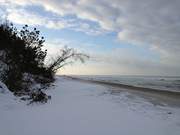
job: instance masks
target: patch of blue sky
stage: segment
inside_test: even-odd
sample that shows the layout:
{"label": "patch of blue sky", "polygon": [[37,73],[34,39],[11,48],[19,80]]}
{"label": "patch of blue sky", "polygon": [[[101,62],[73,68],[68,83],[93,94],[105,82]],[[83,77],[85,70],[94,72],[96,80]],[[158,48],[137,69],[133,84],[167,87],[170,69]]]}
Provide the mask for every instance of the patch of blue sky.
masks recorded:
{"label": "patch of blue sky", "polygon": [[48,17],[53,16],[53,13],[51,12],[49,12],[45,10],[44,9],[42,6],[35,5],[37,6],[33,5],[34,6],[29,5],[29,6],[24,7],[25,10],[30,13],[33,13],[44,16],[50,16]]}
{"label": "patch of blue sky", "polygon": [[130,51],[128,52],[133,52],[140,57],[142,57],[148,59],[154,59],[159,60],[160,58],[159,54],[153,51],[146,45],[142,46],[144,45],[139,46],[130,44],[130,43],[118,41],[116,32],[112,32],[110,33],[93,36],[86,34],[82,32],[79,32],[72,30],[67,29],[55,30],[50,29],[42,28],[42,33],[46,35],[45,37],[48,37],[49,42],[50,41],[56,39],[62,39],[66,41],[70,41],[70,43],[75,43],[75,46],[71,45],[69,46],[77,47],[81,46],[82,47],[89,49],[89,51],[96,51],[97,53],[104,52],[102,53],[110,52],[117,49],[125,49]]}
{"label": "patch of blue sky", "polygon": [[[118,41],[116,32],[105,32],[98,35],[90,35],[82,31],[78,31],[71,28],[57,29],[52,29],[46,28],[43,26],[38,26],[36,27],[40,30],[42,35],[49,41],[56,39],[62,39],[66,41],[70,41],[70,43],[75,43],[75,45],[69,45],[75,47],[80,47],[77,45],[79,45],[90,50],[95,51],[98,53],[100,52],[104,52],[104,53],[112,51],[116,49],[126,49],[130,51],[128,52],[134,52],[140,57],[144,57],[147,59],[154,59],[159,60],[159,56],[157,52],[151,51],[147,45],[138,46],[130,44],[130,43]],[[92,28],[100,28],[99,24],[95,22],[87,20],[81,19],[79,19],[74,15],[61,16],[53,13],[45,11],[43,7],[37,6],[28,6],[24,9],[26,10],[39,15],[42,16],[46,15],[45,16],[50,19],[56,19],[73,20],[75,24],[76,23],[83,23],[87,24]],[[21,25],[16,25],[19,29],[23,26]]]}
{"label": "patch of blue sky", "polygon": [[[86,50],[86,49],[91,52],[98,53],[106,53],[111,52],[117,49],[125,49],[129,51],[129,53],[135,53],[137,57],[138,56],[147,59],[159,61],[160,57],[160,55],[154,51],[153,51],[148,47],[150,46],[144,45],[139,46],[137,45],[133,45],[129,43],[120,41],[117,38],[117,33],[115,32],[93,36],[80,32],[68,29],[60,29],[62,30],[56,29],[49,29],[42,26],[38,26],[37,29],[39,29],[41,31],[41,35],[45,37],[46,41],[48,41],[50,42],[54,40],[60,40],[58,41],[64,40],[62,41],[67,41],[68,44],[66,45],[76,48],[80,48]],[[17,29],[21,29],[23,25],[20,25],[16,24]],[[30,26],[31,30],[33,27]]]}

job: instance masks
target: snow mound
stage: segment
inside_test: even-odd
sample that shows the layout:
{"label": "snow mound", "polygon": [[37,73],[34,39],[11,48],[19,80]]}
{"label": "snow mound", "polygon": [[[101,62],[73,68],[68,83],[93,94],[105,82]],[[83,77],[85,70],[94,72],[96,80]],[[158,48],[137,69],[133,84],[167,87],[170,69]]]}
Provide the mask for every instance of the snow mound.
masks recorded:
{"label": "snow mound", "polygon": [[10,91],[5,84],[0,81],[0,93],[6,94],[10,94],[11,92]]}
{"label": "snow mound", "polygon": [[15,101],[15,97],[12,92],[8,89],[6,85],[0,81],[0,110],[6,110],[11,108],[15,106],[16,104],[17,106],[17,102]]}

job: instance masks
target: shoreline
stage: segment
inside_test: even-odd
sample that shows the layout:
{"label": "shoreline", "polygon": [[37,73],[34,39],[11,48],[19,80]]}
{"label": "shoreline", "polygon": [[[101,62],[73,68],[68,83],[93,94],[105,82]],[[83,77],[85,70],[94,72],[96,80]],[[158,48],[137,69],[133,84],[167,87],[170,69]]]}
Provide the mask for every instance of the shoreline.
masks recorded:
{"label": "shoreline", "polygon": [[126,91],[135,94],[148,100],[152,103],[158,105],[164,105],[176,106],[180,107],[180,92],[172,91],[163,90],[157,89],[148,88],[133,86],[122,84],[110,82],[107,82],[95,80],[88,80],[80,78],[78,78],[70,76],[62,76],[68,79],[75,80],[75,81],[79,81],[87,83],[98,84],[96,85],[101,85],[109,87],[112,87],[111,92],[112,93],[119,93],[123,91]]}

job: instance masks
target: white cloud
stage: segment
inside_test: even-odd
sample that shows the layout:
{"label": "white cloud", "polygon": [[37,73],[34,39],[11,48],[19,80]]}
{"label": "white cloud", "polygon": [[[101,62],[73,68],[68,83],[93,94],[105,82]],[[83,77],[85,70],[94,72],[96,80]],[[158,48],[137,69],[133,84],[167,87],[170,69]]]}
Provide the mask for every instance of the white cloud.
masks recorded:
{"label": "white cloud", "polygon": [[115,0],[59,0],[2,0],[2,4],[17,6],[23,8],[26,6],[31,5],[41,6],[49,12],[54,13],[60,16],[73,15],[82,20],[87,20],[98,23],[100,27],[93,27],[86,23],[78,23],[78,21],[75,21],[72,23],[64,21],[47,21],[47,19],[43,17],[37,19],[35,15],[28,15],[28,13],[19,13],[15,15],[13,12],[9,15],[11,19],[17,22],[22,20],[22,22],[26,21],[31,24],[45,25],[46,27],[53,28],[62,28],[67,27],[90,34],[97,33],[97,34],[102,33],[105,31],[115,31],[119,34],[117,36],[119,40],[131,43],[137,45],[146,45],[150,46],[150,49],[158,52],[161,56],[160,65],[169,65],[168,67],[180,65],[180,14],[180,0]]}
{"label": "white cloud", "polygon": [[110,52],[103,54],[99,54],[91,53],[90,57],[91,56],[93,56],[93,60],[92,58],[91,60],[86,62],[85,65],[81,64],[74,64],[76,65],[66,67],[59,72],[62,74],[83,74],[108,75],[108,74],[112,75],[119,75],[117,74],[124,75],[164,75],[164,76],[168,75],[172,75],[177,76],[175,75],[180,75],[178,71],[179,71],[180,66],[173,66],[169,65],[166,63],[159,63],[158,61],[154,61],[146,58],[140,58],[136,55],[138,54],[133,54],[129,53],[132,51],[122,49],[121,51],[119,50],[114,50]]}
{"label": "white cloud", "polygon": [[[6,18],[11,21],[15,23],[22,24],[27,24],[35,26],[44,26],[51,29],[61,29],[68,28],[77,31],[83,32],[90,35],[97,35],[102,34],[108,32],[102,29],[102,28],[95,25],[89,25],[86,21],[85,23],[82,19],[74,18],[73,19],[71,18],[65,19],[63,15],[65,15],[64,12],[65,12],[63,9],[62,14],[59,10],[57,11],[56,12],[56,7],[57,9],[59,4],[58,4],[54,2],[46,1],[36,0],[38,1],[32,0],[17,0],[11,1],[13,0],[9,0],[5,1],[1,1],[0,6],[0,7],[4,9],[0,9],[0,14],[6,14]],[[54,13],[59,13],[52,16],[45,16],[42,14],[40,15],[39,13],[27,11],[25,7],[28,6],[34,6],[32,5],[39,6],[43,6],[45,9]],[[65,4],[66,3],[62,4],[68,6]]]}
{"label": "white cloud", "polygon": [[[117,31],[119,39],[130,42],[134,44],[140,43],[145,44],[150,44],[156,48],[160,50],[161,49],[170,53],[179,52],[180,50],[180,41],[179,37],[180,33],[180,0],[136,0],[138,1],[130,0],[110,0],[112,1],[106,0],[68,0],[70,1],[62,0],[61,1],[57,0],[9,0],[9,2],[19,5],[27,5],[31,4],[43,6],[46,10],[62,15],[66,15],[70,14],[75,15],[80,18],[90,20],[99,23],[102,28],[108,30]],[[60,27],[63,27],[62,24],[60,24]]]}
{"label": "white cloud", "polygon": [[45,48],[48,49],[48,59],[49,57],[50,58],[58,53],[59,49],[66,45],[75,45],[73,46],[69,46],[75,48],[80,51],[85,53],[91,56],[89,60],[84,64],[77,63],[72,66],[70,65],[66,67],[61,70],[60,71],[61,74],[104,74],[111,74],[118,75],[116,74],[127,75],[180,75],[179,68],[180,70],[180,65],[176,64],[173,63],[173,61],[169,62],[163,61],[160,62],[156,59],[152,60],[151,58],[145,56],[141,57],[139,56],[141,55],[131,49],[126,48],[122,49],[114,49],[110,51],[106,52],[101,52],[97,53],[97,52],[93,50],[92,46],[98,47],[97,46],[99,45],[92,45],[87,49],[88,44],[81,44],[77,43],[74,41],[69,41],[62,39],[53,39],[52,41],[48,41],[46,44]]}
{"label": "white cloud", "polygon": [[7,19],[15,23],[22,24],[26,24],[24,23],[31,25],[41,25],[46,24],[46,22],[47,20],[41,17],[34,14],[31,14],[23,10],[9,10],[8,12],[10,13],[7,15]]}
{"label": "white cloud", "polygon": [[27,12],[26,10],[22,9],[17,9],[11,8],[13,9],[8,9],[7,12],[7,16],[6,16],[8,20],[18,24],[26,24],[34,26],[44,26],[51,29],[60,29],[72,27],[75,25],[73,24],[67,20],[62,19],[58,19],[45,17],[41,15],[33,13]]}

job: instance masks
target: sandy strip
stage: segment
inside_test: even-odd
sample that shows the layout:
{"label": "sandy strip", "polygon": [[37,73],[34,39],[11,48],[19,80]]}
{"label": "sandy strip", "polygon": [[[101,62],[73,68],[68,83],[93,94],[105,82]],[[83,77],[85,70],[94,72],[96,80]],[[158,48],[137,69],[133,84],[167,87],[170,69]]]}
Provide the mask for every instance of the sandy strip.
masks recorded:
{"label": "sandy strip", "polygon": [[145,88],[141,87],[133,86],[122,84],[110,82],[106,82],[95,80],[87,80],[79,78],[69,76],[65,76],[65,78],[77,81],[85,82],[88,83],[92,83],[106,86],[111,87],[112,87],[111,92],[114,93],[119,93],[123,91],[127,91],[138,95],[143,97],[143,98],[147,99],[154,104],[163,105],[177,106],[180,107],[180,92],[172,91],[162,90],[149,88]]}

